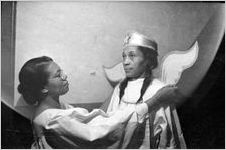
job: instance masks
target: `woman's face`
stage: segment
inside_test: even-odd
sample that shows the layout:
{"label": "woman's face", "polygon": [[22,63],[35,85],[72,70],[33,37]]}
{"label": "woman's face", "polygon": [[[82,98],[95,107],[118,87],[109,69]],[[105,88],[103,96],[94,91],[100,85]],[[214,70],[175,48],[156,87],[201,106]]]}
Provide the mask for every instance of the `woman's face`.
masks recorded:
{"label": "woman's face", "polygon": [[68,92],[69,88],[69,84],[67,80],[67,76],[66,76],[58,65],[54,62],[50,62],[49,66],[47,68],[47,72],[49,73],[49,77],[47,81],[47,85],[45,86],[45,89],[49,90],[48,91],[48,95],[55,97],[53,96],[59,96],[64,94]]}
{"label": "woman's face", "polygon": [[126,75],[129,78],[139,78],[144,76],[145,70],[147,65],[147,61],[145,59],[143,54],[139,48],[135,46],[129,46],[124,49],[122,54],[123,60],[123,64]]}

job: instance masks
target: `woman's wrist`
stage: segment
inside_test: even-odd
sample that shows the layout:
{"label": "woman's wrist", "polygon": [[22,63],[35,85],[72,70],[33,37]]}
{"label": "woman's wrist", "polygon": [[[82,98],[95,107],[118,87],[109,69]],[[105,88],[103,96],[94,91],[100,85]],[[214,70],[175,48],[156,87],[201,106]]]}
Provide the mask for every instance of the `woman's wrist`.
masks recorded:
{"label": "woman's wrist", "polygon": [[138,118],[138,122],[142,122],[148,112],[148,105],[145,103],[140,103],[142,104],[137,104],[136,107],[136,111]]}
{"label": "woman's wrist", "polygon": [[148,105],[145,103],[140,103],[142,104],[137,104],[136,107],[136,112],[140,115],[146,114],[148,111]]}

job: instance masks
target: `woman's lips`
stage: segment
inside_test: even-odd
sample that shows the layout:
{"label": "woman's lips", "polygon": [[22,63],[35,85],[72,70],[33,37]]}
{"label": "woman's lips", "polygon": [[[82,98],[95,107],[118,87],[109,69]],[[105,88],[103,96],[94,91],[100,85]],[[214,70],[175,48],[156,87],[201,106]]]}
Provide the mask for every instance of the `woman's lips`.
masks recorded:
{"label": "woman's lips", "polygon": [[69,84],[67,80],[65,84],[64,85],[64,86],[68,86]]}
{"label": "woman's lips", "polygon": [[125,68],[124,70],[125,72],[129,72],[133,69],[131,68]]}

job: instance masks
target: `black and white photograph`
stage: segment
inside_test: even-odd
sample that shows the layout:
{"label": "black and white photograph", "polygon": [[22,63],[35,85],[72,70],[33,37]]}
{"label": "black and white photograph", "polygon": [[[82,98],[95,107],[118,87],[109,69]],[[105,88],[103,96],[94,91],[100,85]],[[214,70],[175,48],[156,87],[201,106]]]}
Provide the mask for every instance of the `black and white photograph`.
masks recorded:
{"label": "black and white photograph", "polygon": [[225,1],[1,1],[1,149],[8,149],[225,149]]}

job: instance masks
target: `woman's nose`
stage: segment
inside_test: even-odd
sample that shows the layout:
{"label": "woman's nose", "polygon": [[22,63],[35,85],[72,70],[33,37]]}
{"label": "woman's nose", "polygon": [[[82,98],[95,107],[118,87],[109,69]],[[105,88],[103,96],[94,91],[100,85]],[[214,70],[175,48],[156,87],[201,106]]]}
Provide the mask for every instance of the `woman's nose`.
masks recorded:
{"label": "woman's nose", "polygon": [[61,78],[62,80],[66,80],[67,79],[67,75],[63,72],[61,74]]}
{"label": "woman's nose", "polygon": [[130,61],[128,57],[125,57],[123,61],[124,66],[125,65],[127,65],[131,62]]}

